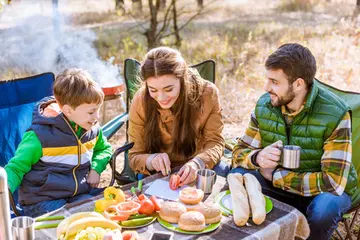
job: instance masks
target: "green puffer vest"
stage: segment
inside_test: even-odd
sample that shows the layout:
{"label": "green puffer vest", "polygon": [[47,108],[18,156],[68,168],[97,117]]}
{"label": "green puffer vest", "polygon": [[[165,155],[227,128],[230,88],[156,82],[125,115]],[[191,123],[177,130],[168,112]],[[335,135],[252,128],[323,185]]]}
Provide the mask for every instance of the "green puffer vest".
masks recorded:
{"label": "green puffer vest", "polygon": [[[262,147],[265,147],[281,139],[284,145],[297,145],[301,147],[301,154],[300,167],[292,171],[297,172],[321,172],[321,158],[323,154],[323,146],[326,139],[330,136],[344,116],[350,109],[342,100],[332,93],[320,87],[314,82],[312,87],[306,98],[306,102],[303,109],[299,114],[295,116],[291,125],[287,125],[279,107],[273,107],[271,103],[270,95],[267,93],[260,97],[256,105],[255,110],[256,118],[258,122],[262,141]],[[351,165],[349,176],[345,192],[352,196],[356,188],[357,180],[357,174],[353,165]]]}

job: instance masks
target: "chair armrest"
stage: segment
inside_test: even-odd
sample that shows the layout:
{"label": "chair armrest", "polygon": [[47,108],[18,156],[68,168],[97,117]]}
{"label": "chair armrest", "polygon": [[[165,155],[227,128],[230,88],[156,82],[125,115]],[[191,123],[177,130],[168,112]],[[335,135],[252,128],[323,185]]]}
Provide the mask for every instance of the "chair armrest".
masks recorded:
{"label": "chair armrest", "polygon": [[[111,163],[112,172],[112,176],[111,181],[109,185],[112,187],[115,181],[116,165],[116,157],[121,153],[126,151],[130,149],[134,146],[134,143],[132,141],[131,143],[127,143],[120,147],[116,149],[112,156],[110,161]],[[124,167],[125,169],[125,166]]]}

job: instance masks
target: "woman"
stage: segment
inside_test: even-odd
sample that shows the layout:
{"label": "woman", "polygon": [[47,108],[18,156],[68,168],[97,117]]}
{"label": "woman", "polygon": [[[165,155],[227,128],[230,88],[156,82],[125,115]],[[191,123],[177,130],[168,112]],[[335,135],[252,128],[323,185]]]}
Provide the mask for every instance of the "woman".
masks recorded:
{"label": "woman", "polygon": [[141,66],[141,77],[144,85],[135,95],[129,112],[129,135],[130,141],[135,143],[129,154],[130,166],[134,172],[148,174],[152,171],[162,172],[163,176],[169,174],[172,167],[183,165],[179,172],[181,185],[187,184],[196,180],[196,170],[204,168],[212,169],[219,162],[224,150],[224,140],[221,134],[223,127],[221,111],[218,94],[218,90],[215,85],[201,78],[196,71],[190,69],[181,55],[179,51],[166,47],[159,47],[148,52]]}

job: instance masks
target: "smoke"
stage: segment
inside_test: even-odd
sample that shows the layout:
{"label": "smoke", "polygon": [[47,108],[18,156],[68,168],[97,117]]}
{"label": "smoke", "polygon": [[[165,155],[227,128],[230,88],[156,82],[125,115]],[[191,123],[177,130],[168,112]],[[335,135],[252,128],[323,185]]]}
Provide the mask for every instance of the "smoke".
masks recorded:
{"label": "smoke", "polygon": [[18,71],[29,72],[33,74],[37,74],[45,72],[52,72],[56,74],[68,68],[76,67],[86,69],[101,86],[112,86],[117,85],[122,82],[119,67],[111,63],[112,58],[109,62],[101,60],[93,44],[97,37],[95,33],[91,30],[76,30],[66,23],[63,15],[59,15],[59,18],[53,18],[57,15],[53,10],[51,4],[46,6],[40,6],[32,1],[25,1],[18,4],[5,8],[4,12],[0,14],[0,49],[0,74],[9,71]]}

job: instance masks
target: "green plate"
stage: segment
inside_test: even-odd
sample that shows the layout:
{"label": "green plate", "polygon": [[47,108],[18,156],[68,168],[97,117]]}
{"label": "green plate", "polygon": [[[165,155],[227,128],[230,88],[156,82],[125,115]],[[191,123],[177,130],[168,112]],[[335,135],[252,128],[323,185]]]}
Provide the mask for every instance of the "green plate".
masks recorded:
{"label": "green plate", "polygon": [[145,224],[134,226],[125,226],[121,224],[121,221],[119,224],[122,228],[127,229],[135,229],[147,226],[153,223],[157,218],[156,216],[153,216],[153,219],[149,222]]}
{"label": "green plate", "polygon": [[[215,197],[215,203],[217,203],[219,205],[220,209],[224,215],[232,215],[233,213],[232,208],[231,195],[230,190],[226,190],[217,194]],[[265,199],[265,203],[266,213],[269,213],[273,208],[273,204],[269,197],[268,197],[264,195]]]}
{"label": "green plate", "polygon": [[220,225],[220,221],[217,223],[210,224],[206,224],[206,228],[204,230],[200,231],[187,231],[183,230],[178,227],[178,224],[172,223],[170,223],[158,217],[158,222],[164,227],[170,230],[181,233],[186,234],[201,234],[210,232],[216,230]]}

